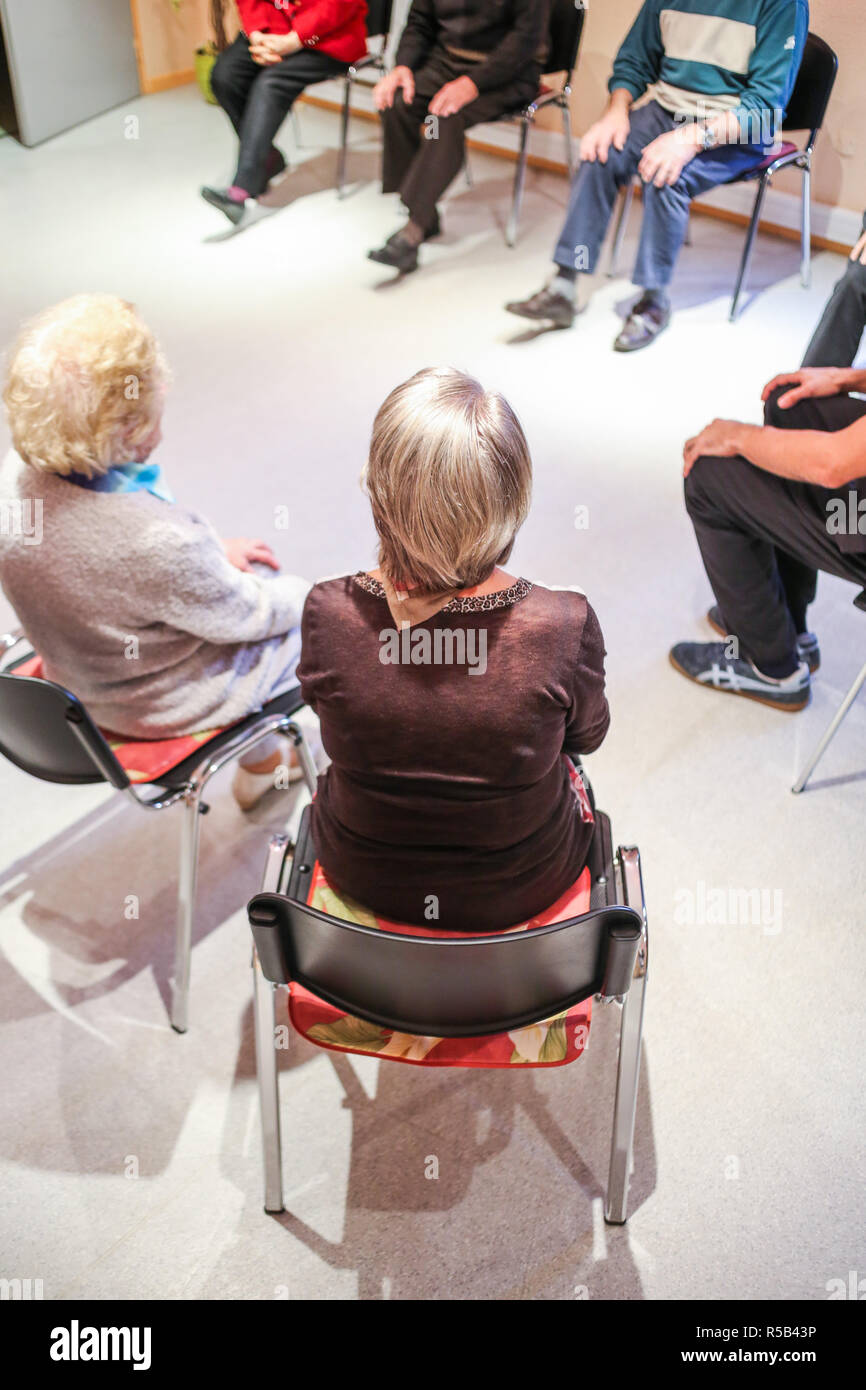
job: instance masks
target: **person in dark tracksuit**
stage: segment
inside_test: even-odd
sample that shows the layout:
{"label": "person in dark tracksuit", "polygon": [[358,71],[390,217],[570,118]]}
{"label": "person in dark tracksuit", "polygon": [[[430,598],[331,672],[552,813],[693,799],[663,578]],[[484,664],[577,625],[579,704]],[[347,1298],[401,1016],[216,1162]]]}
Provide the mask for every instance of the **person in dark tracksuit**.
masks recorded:
{"label": "person in dark tracksuit", "polygon": [[384,127],[383,192],[399,192],[408,212],[408,222],[381,247],[369,253],[371,259],[406,273],[417,269],[420,243],[439,233],[438,202],[464,163],[464,132],[473,125],[494,120],[529,103],[537,94],[546,48],[550,0],[413,0],[391,72],[378,83],[373,93]]}

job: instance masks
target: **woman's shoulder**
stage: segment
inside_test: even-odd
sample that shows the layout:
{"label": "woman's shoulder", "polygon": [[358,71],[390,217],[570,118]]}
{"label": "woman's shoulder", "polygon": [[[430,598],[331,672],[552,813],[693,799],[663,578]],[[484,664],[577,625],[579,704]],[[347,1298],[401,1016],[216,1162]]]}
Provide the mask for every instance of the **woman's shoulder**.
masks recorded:
{"label": "woman's shoulder", "polygon": [[306,599],[306,611],[324,615],[346,610],[365,590],[357,583],[358,572],[351,572],[321,578],[315,581]]}
{"label": "woman's shoulder", "polygon": [[533,609],[541,615],[548,615],[552,621],[560,621],[565,617],[577,618],[585,614],[591,606],[585,592],[577,586],[560,586],[546,584],[536,579],[531,580],[532,587]]}
{"label": "woman's shoulder", "polygon": [[595,610],[584,591],[577,586],[564,586],[548,585],[533,579],[532,584],[532,604],[526,611],[538,629],[549,632],[554,638],[559,637],[566,631],[581,644],[587,641],[594,645],[602,640],[600,626]]}

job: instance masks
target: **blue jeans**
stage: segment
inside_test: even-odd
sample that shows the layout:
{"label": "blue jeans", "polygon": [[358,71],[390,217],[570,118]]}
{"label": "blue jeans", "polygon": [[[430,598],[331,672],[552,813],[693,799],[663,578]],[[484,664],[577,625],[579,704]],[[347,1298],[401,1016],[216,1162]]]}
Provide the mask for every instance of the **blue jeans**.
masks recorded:
{"label": "blue jeans", "polygon": [[[676,128],[678,121],[654,100],[631,113],[631,130],[622,152],[611,147],[606,164],[585,161],[574,178],[567,215],[553,259],[558,266],[594,273],[618,193],[636,174],[644,148],[659,136]],[[633,282],[646,289],[660,290],[669,286],[688,225],[690,200],[711,188],[730,181],[761,162],[766,152],[753,145],[726,145],[698,154],[685,168],[675,184],[661,188],[644,184],[642,226]]]}

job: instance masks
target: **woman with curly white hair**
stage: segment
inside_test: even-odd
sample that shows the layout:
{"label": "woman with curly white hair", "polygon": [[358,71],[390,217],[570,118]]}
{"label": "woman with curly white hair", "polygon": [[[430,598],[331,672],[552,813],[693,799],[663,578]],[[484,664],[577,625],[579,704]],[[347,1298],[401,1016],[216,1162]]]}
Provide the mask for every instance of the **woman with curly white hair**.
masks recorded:
{"label": "woman with curly white hair", "polygon": [[[111,295],[87,293],[50,308],[25,325],[10,357],[4,394],[13,447],[0,470],[0,510],[7,517],[40,515],[39,533],[25,534],[24,526],[0,526],[0,582],[30,641],[43,658],[44,675],[78,694],[100,727],[129,738],[157,739],[233,724],[294,683],[300,649],[299,619],[310,584],[297,576],[268,574],[279,565],[266,543],[243,539],[222,541],[207,521],[174,502],[151,455],[159,443],[168,371],[158,344],[131,304]],[[235,793],[240,805],[250,807],[270,785],[286,751],[276,738],[247,754],[236,778]]]}

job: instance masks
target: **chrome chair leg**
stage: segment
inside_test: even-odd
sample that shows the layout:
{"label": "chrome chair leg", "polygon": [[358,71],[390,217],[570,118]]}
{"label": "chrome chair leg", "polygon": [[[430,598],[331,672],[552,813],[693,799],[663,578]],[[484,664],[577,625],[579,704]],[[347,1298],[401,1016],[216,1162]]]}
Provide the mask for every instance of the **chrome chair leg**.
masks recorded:
{"label": "chrome chair leg", "polygon": [[[610,1164],[604,1216],[608,1224],[624,1224],[627,1218],[628,1195],[632,1163],[634,1129],[639,1081],[648,957],[647,935],[644,931],[631,984],[624,1000],[621,1023]],[[622,848],[619,854],[626,904],[640,911],[645,923],[646,918],[639,853],[636,848]]]}
{"label": "chrome chair leg", "polygon": [[813,772],[855,701],[861,689],[866,683],[866,665],[864,665],[845,697],[837,712],[803,770],[792,787],[792,793],[799,794],[804,790]]}
{"label": "chrome chair leg", "polygon": [[464,155],[464,170],[467,186],[470,190],[474,188],[474,180],[470,163],[470,158],[468,148],[465,148]]}
{"label": "chrome chair leg", "polygon": [[573,138],[572,134],[570,109],[567,100],[561,103],[560,107],[566,151],[566,160],[569,178],[573,177],[574,169]]}
{"label": "chrome chair leg", "polygon": [[765,174],[761,180],[756,195],[755,203],[740,264],[738,276],[730,308],[729,319],[732,323],[736,321],[740,296],[750,268],[754,245],[760,221],[763,204],[767,189],[769,185],[769,180]]}
{"label": "chrome chair leg", "polygon": [[196,887],[199,840],[199,821],[203,808],[199,789],[190,791],[184,798],[180,843],[179,879],[177,907],[175,957],[170,1018],[172,1027],[179,1033],[187,1032],[188,1025],[188,1003],[191,961],[191,946]]}
{"label": "chrome chair leg", "polygon": [[515,245],[524,188],[528,151],[528,140],[531,123],[531,119],[524,116],[522,122],[519,156],[514,180],[512,204],[506,232],[506,243],[510,248]]}
{"label": "chrome chair leg", "polygon": [[624,1224],[627,1218],[628,1193],[631,1173],[634,1129],[639,1079],[645,987],[645,979],[633,982],[624,1000],[621,1023],[612,1145],[604,1219],[611,1224]]}
{"label": "chrome chair leg", "polygon": [[303,147],[303,142],[301,136],[301,128],[300,121],[297,110],[297,102],[295,102],[292,107],[291,117],[294,137],[296,145],[299,149]]}
{"label": "chrome chair leg", "polygon": [[634,183],[632,179],[624,186],[619,212],[615,229],[608,272],[608,278],[615,278],[618,274],[620,258],[634,196]]}
{"label": "chrome chair leg", "polygon": [[342,198],[344,193],[347,159],[348,135],[349,127],[352,80],[351,76],[347,75],[344,80],[344,97],[341,118],[341,141],[338,159],[337,184],[338,198]]}
{"label": "chrome chair leg", "polygon": [[[259,1095],[265,1187],[264,1206],[267,1213],[283,1212],[282,1166],[278,1076],[275,1044],[276,1004],[276,988],[263,974],[254,946],[252,952],[254,1019],[257,1077]],[[289,841],[287,835],[279,834],[271,837],[262,892],[278,892]]]}
{"label": "chrome chair leg", "polygon": [[801,218],[801,282],[804,288],[809,288],[811,284],[811,168],[808,163],[803,169],[802,209]]}
{"label": "chrome chair leg", "polygon": [[302,730],[296,723],[289,723],[287,727],[287,732],[291,737],[295,746],[304,779],[311,796],[316,795],[318,780],[318,772],[317,768]]}

